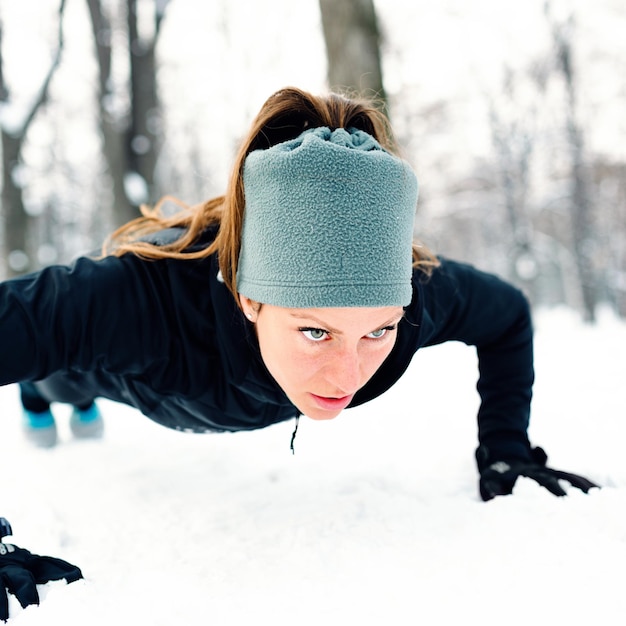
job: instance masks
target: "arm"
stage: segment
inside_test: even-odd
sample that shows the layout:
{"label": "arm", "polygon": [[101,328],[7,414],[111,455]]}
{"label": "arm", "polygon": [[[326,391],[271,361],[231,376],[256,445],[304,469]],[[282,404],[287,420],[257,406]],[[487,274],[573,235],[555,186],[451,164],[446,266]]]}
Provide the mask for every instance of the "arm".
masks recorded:
{"label": "arm", "polygon": [[100,368],[121,373],[140,371],[155,355],[155,340],[166,327],[165,315],[156,295],[158,291],[158,275],[150,264],[128,255],[122,258],[108,257],[99,261],[82,258],[70,267],[57,266],[44,269],[40,272],[0,284],[0,343],[3,355],[0,361],[0,384],[43,378],[59,370],[76,369],[85,371]]}
{"label": "arm", "polygon": [[480,494],[484,500],[511,493],[518,476],[530,477],[557,496],[567,494],[558,481],[563,479],[585,492],[596,485],[584,477],[546,467],[547,456],[541,448],[531,448],[527,434],[534,376],[533,369],[533,343],[531,317],[528,303],[519,290],[495,277],[463,264],[445,261],[423,288],[425,306],[424,325],[430,334],[424,345],[430,345],[449,340],[457,340],[476,346],[479,364],[479,378],[477,387],[481,400],[478,416],[479,442],[476,458],[480,475]]}
{"label": "arm", "polygon": [[423,287],[425,309],[424,324],[428,331],[425,345],[432,345],[452,340],[457,340],[476,347],[478,358],[479,378],[477,387],[481,400],[478,416],[479,442],[508,457],[529,458],[530,447],[527,436],[533,380],[533,346],[532,325],[528,303],[520,291],[493,275],[482,272],[466,264],[443,260],[441,266]]}

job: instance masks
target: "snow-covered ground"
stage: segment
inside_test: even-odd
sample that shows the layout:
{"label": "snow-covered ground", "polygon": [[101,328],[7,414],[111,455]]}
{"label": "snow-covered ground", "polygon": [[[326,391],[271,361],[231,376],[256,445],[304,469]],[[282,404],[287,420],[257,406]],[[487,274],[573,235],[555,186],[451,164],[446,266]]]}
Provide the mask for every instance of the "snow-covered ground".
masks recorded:
{"label": "snow-covered ground", "polygon": [[551,466],[583,474],[605,486],[587,495],[574,491],[560,500],[526,479],[518,481],[514,495],[483,503],[478,499],[473,454],[475,446],[475,358],[472,350],[456,343],[420,351],[404,379],[384,397],[326,424],[301,419],[294,457],[289,450],[292,422],[257,432],[228,435],[186,435],[164,429],[125,407],[102,402],[107,431],[104,442],[78,443],[68,439],[66,409],[57,407],[63,443],[53,451],[34,450],[21,441],[17,388],[0,388],[0,513],[12,522],[15,543],[37,553],[61,557],[81,567],[86,579],[69,586],[62,581],[41,587],[42,605],[22,610],[12,597],[13,625],[234,625],[255,623],[281,625],[424,624],[431,626],[473,623],[483,626],[576,624],[623,625],[626,603],[622,574],[626,560],[626,388],[625,381],[626,327],[605,314],[597,327],[584,327],[571,312],[560,310],[537,315],[536,369],[538,375],[530,437],[548,451]]}

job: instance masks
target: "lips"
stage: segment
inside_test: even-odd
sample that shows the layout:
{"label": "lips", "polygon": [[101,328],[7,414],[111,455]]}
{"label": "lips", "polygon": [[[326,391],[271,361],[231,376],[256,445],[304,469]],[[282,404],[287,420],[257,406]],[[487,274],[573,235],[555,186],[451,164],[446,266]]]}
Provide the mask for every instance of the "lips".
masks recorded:
{"label": "lips", "polygon": [[319,396],[315,394],[311,394],[312,398],[319,408],[330,411],[339,411],[347,407],[350,403],[354,394],[338,398]]}

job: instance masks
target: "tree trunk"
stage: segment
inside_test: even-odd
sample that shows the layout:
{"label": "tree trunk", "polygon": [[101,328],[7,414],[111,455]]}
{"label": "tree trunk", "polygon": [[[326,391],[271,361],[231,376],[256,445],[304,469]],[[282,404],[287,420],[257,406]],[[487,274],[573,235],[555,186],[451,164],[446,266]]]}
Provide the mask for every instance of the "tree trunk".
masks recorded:
{"label": "tree trunk", "polygon": [[593,212],[590,190],[590,177],[585,161],[584,136],[583,131],[578,121],[576,106],[577,86],[573,63],[572,36],[572,18],[564,24],[553,23],[553,35],[555,43],[559,70],[564,80],[567,94],[567,134],[570,152],[572,189],[571,194],[571,218],[574,255],[580,287],[584,319],[589,322],[595,322],[599,289],[597,282],[598,278],[594,269],[596,241],[594,229]]}
{"label": "tree trunk", "polygon": [[159,195],[155,187],[155,174],[161,131],[161,117],[157,94],[155,49],[158,36],[161,15],[155,13],[155,29],[151,39],[140,38],[137,20],[137,0],[128,0],[128,35],[130,59],[131,94],[131,117],[128,138],[129,168],[138,174],[145,183],[147,194],[146,201],[155,202]]}
{"label": "tree trunk", "polygon": [[[529,124],[516,119],[510,120],[506,114],[515,103],[515,77],[512,71],[507,71],[502,91],[505,96],[501,101],[494,98],[490,108],[490,126],[492,141],[495,150],[496,164],[501,179],[507,222],[510,229],[508,238],[504,233],[503,241],[506,247],[509,266],[509,275],[525,292],[533,303],[535,299],[537,268],[532,239],[532,228],[528,214],[527,194],[530,183],[530,168],[534,145],[534,138]],[[529,116],[525,114],[524,120]]]}
{"label": "tree trunk", "polygon": [[23,201],[22,190],[14,176],[19,163],[22,141],[22,136],[13,136],[2,130],[2,159],[3,163],[2,190],[3,226],[3,258],[7,260],[6,272],[7,276],[14,276],[28,271],[34,268],[34,251],[29,249],[29,235],[32,218],[26,213]]}
{"label": "tree trunk", "polygon": [[98,69],[98,106],[104,157],[113,188],[113,205],[111,209],[112,226],[117,227],[138,216],[137,206],[130,201],[126,193],[125,180],[127,169],[127,138],[128,120],[123,118],[109,105],[113,98],[112,87],[112,51],[111,46],[112,28],[108,19],[104,14],[99,0],[87,0],[95,46]]}
{"label": "tree trunk", "polygon": [[119,226],[137,217],[139,205],[145,202],[154,203],[160,194],[155,181],[155,172],[161,136],[161,114],[157,95],[156,76],[156,45],[167,1],[155,2],[154,32],[151,38],[141,37],[139,33],[137,9],[137,0],[127,0],[127,17],[126,24],[129,55],[128,59],[130,78],[129,92],[130,112],[124,117],[109,108],[113,96],[112,89],[111,36],[112,27],[104,12],[101,0],[87,0],[90,14],[99,70],[99,110],[104,156],[113,185],[114,201],[112,212],[114,226]]}
{"label": "tree trunk", "polygon": [[[10,128],[1,127],[2,156],[2,178],[3,186],[1,195],[3,224],[3,258],[8,260],[6,271],[7,276],[15,276],[36,269],[37,243],[30,240],[32,218],[26,213],[18,169],[21,163],[21,151],[29,129],[37,114],[47,100],[50,83],[59,65],[63,48],[63,22],[65,7],[65,0],[61,0],[58,13],[58,46],[48,71],[31,106],[25,113],[20,123]],[[4,63],[1,32],[0,27],[0,99],[5,105],[10,106],[10,89],[6,83],[3,69]]]}
{"label": "tree trunk", "polygon": [[374,96],[379,102],[382,109],[386,108],[387,101],[383,83],[380,49],[380,35],[373,0],[319,0],[328,64],[327,77],[330,88],[361,94],[370,97]]}

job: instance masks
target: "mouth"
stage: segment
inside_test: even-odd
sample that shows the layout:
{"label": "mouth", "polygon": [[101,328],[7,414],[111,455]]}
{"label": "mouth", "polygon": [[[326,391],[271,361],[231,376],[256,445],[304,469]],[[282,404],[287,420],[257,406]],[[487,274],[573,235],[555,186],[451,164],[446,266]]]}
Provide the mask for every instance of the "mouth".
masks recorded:
{"label": "mouth", "polygon": [[342,397],[330,397],[320,396],[310,393],[311,396],[319,408],[330,411],[338,411],[342,410],[348,406],[353,398],[354,394]]}

